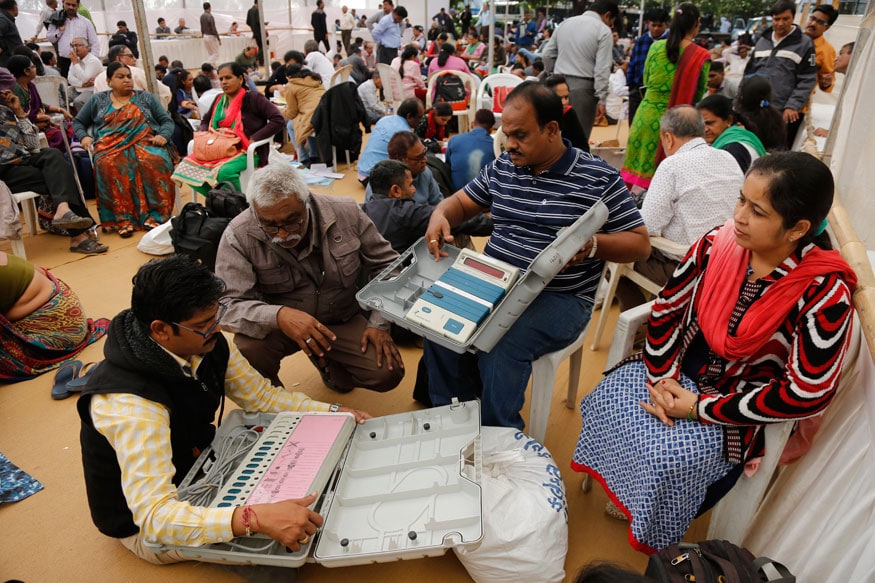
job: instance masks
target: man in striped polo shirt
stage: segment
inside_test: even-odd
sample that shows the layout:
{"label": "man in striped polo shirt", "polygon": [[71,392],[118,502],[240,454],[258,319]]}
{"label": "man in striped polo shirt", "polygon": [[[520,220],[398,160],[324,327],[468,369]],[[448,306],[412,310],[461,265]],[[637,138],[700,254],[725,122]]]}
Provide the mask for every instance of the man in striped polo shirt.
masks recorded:
{"label": "man in striped polo shirt", "polygon": [[584,246],[538,296],[491,351],[459,355],[432,342],[425,342],[424,356],[428,372],[430,398],[435,406],[449,404],[453,396],[465,400],[481,397],[481,418],[484,425],[524,428],[520,412],[533,361],[543,355],[566,347],[580,335],[590,318],[594,297],[605,260],[625,263],[648,258],[651,248],[645,225],[617,170],[595,157],[581,151],[562,138],[559,126],[563,111],[561,100],[549,89],[535,82],[524,82],[508,96],[502,117],[503,130],[507,137],[507,152],[483,169],[476,179],[435,207],[426,233],[429,249],[438,259],[442,243],[452,241],[451,227],[482,212],[492,212],[494,229],[484,253],[523,269],[555,239],[560,228],[570,225],[601,199],[609,209],[609,217],[599,233]]}

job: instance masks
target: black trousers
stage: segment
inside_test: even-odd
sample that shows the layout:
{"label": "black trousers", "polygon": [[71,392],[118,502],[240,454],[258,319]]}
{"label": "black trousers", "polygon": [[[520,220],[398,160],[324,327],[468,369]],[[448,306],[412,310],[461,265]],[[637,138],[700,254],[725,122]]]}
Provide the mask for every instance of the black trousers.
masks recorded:
{"label": "black trousers", "polygon": [[57,67],[62,77],[67,78],[71,64],[71,58],[58,56],[57,59]]}
{"label": "black trousers", "polygon": [[377,62],[389,65],[394,58],[398,56],[399,48],[394,48],[379,46],[377,58]]}
{"label": "black trousers", "polygon": [[[48,194],[56,205],[66,202],[74,213],[82,217],[91,217],[83,203],[77,189],[72,168],[59,150],[52,148],[46,148],[35,154],[29,156],[19,163],[15,164],[0,164],[0,180],[6,183],[12,192],[32,191],[41,194]],[[85,232],[85,230],[68,229],[71,235],[75,236]]]}
{"label": "black trousers", "polygon": [[628,105],[629,109],[628,114],[628,122],[630,127],[635,114],[642,100],[642,96],[640,92],[640,85],[629,85],[629,98]]}
{"label": "black trousers", "polygon": [[256,60],[257,64],[263,66],[265,63],[265,58],[264,53],[263,42],[261,38],[260,33],[253,30],[253,39],[258,47],[258,52],[256,56]]}

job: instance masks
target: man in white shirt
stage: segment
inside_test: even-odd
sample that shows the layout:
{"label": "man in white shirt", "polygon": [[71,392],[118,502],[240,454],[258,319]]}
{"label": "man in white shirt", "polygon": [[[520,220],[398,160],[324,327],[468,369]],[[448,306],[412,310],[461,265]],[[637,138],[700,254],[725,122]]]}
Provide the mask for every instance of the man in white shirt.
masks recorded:
{"label": "man in white shirt", "polygon": [[342,13],[340,19],[341,39],[344,50],[349,57],[352,30],[355,28],[355,19],[352,14],[348,12],[348,7],[345,5],[341,7]]}
{"label": "man in white shirt", "polygon": [[[665,238],[684,245],[690,245],[712,229],[731,218],[744,180],[744,175],[734,157],[726,151],[710,147],[704,139],[705,128],[702,116],[692,105],[680,105],[669,109],[660,120],[660,139],[667,156],[657,169],[643,202],[641,214],[650,236]],[[672,274],[681,257],[666,254],[653,247],[648,260],[635,262],[635,270],[658,284],[664,284]],[[623,279],[618,287],[617,294],[622,310],[644,302],[644,298],[637,286]]]}
{"label": "man in white shirt", "polygon": [[619,13],[618,4],[613,0],[596,0],[584,14],[567,19],[557,28],[544,52],[544,61],[555,61],[554,73],[565,76],[569,87],[571,105],[577,115],[588,140],[594,123],[605,117],[608,92],[608,82],[611,70],[613,38],[611,30]]}
{"label": "man in white shirt", "polygon": [[736,43],[735,46],[731,46],[723,51],[723,60],[725,64],[725,76],[740,81],[744,75],[744,71],[750,58],[750,47],[740,43]]}
{"label": "man in white shirt", "polygon": [[93,48],[95,58],[99,56],[99,42],[93,23],[78,13],[80,3],[79,0],[63,0],[63,7],[66,17],[65,23],[59,26],[52,24],[48,26],[46,36],[48,41],[58,48],[58,68],[63,76],[68,76],[74,52],[72,44],[76,38],[84,38],[89,46]]}
{"label": "man in white shirt", "polygon": [[334,68],[332,62],[322,53],[318,49],[318,44],[314,39],[310,39],[304,44],[305,56],[305,66],[314,72],[319,74],[326,90],[330,88],[331,79],[334,73]]}
{"label": "man in white shirt", "polygon": [[75,92],[76,96],[73,101],[73,106],[77,110],[81,108],[94,92],[94,80],[103,70],[103,66],[99,58],[92,53],[90,44],[86,38],[77,37],[72,39],[71,46],[73,50],[70,54],[70,64],[68,76],[68,82]]}
{"label": "man in white shirt", "polygon": [[[136,66],[137,60],[129,48],[124,45],[117,45],[110,48],[107,55],[108,63],[116,61],[121,62],[130,69],[135,89],[145,91],[149,90],[147,85],[146,74],[144,70]],[[171,92],[169,87],[163,83],[156,83],[159,99],[165,107],[169,104],[171,97]],[[109,90],[105,69],[94,80],[93,90],[99,92]]]}
{"label": "man in white shirt", "polygon": [[389,110],[388,106],[381,98],[380,94],[382,90],[382,81],[378,72],[374,72],[372,78],[359,85],[357,89],[358,94],[361,99],[367,113],[368,118],[371,124],[375,124],[380,119],[389,114]]}

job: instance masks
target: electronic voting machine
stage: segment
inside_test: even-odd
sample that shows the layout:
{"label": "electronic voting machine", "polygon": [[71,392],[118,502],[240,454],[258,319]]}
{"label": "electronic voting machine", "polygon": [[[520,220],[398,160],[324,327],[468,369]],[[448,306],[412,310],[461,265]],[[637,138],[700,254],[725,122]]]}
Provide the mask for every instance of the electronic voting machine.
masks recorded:
{"label": "electronic voting machine", "polygon": [[608,218],[608,208],[600,201],[573,224],[559,231],[555,240],[539,254],[525,272],[491,257],[445,245],[442,250],[450,256],[436,262],[424,239],[418,241],[357,294],[358,303],[366,310],[376,309],[388,320],[458,353],[478,349],[488,352],[540,292],[601,227]]}
{"label": "electronic voting machine", "polygon": [[450,547],[478,545],[483,531],[481,509],[480,407],[477,401],[460,403],[455,400],[451,405],[370,419],[359,426],[349,413],[248,413],[238,410],[231,411],[219,429],[211,447],[204,451],[178,489],[180,498],[198,506],[237,506],[300,498],[315,490],[321,495],[313,509],[324,517],[323,527],[296,553],[263,535],[237,537],[233,541],[197,547],[169,547],[190,559],[208,562],[296,567],[314,561],[328,567],[347,566],[443,555]]}

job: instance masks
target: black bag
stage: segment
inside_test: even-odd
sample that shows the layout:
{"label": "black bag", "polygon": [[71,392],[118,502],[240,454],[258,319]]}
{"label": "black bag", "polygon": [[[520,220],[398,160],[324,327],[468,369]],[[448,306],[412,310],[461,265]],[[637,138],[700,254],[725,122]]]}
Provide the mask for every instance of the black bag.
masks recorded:
{"label": "black bag", "polygon": [[187,255],[199,261],[214,272],[218,247],[223,233],[231,219],[213,216],[201,203],[186,203],[178,216],[172,218],[171,240],[176,253]]}
{"label": "black bag", "polygon": [[453,102],[464,102],[466,99],[466,91],[464,83],[460,77],[451,73],[440,75],[436,82],[436,101]]}
{"label": "black bag", "polygon": [[248,208],[249,206],[244,194],[238,191],[232,183],[226,181],[220,183],[208,192],[206,200],[206,209],[211,216],[232,219]]}
{"label": "black bag", "polygon": [[692,580],[698,583],[758,583],[762,582],[795,583],[796,579],[786,567],[766,557],[756,558],[749,550],[724,540],[707,540],[697,544],[685,543],[670,546],[656,554],[650,556],[645,575],[660,583],[685,583]]}

